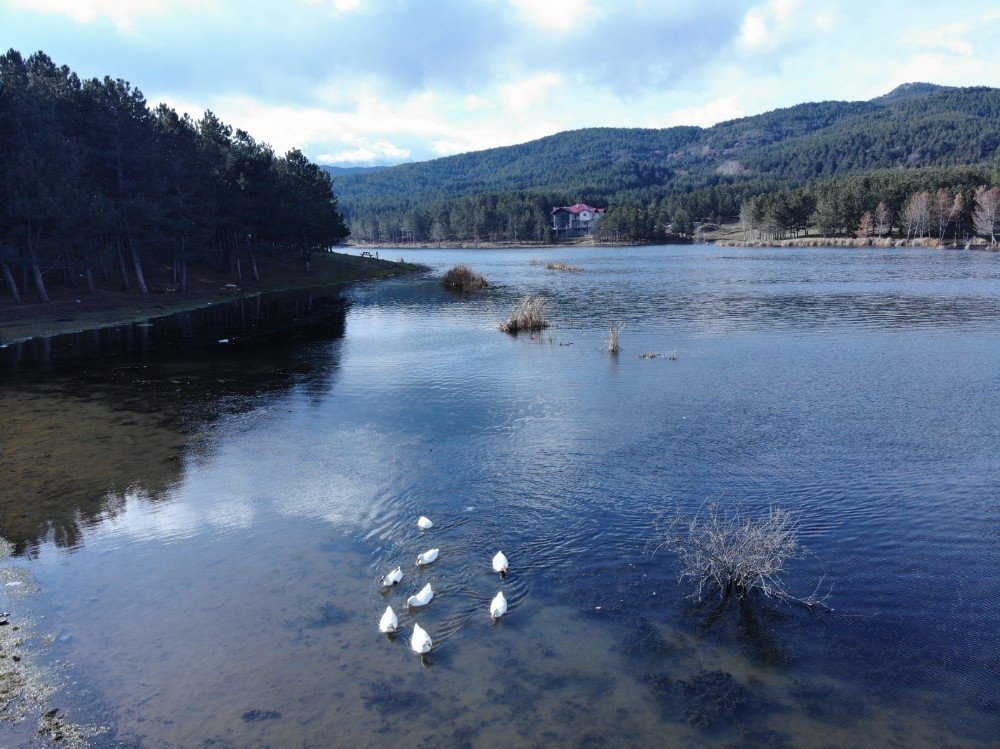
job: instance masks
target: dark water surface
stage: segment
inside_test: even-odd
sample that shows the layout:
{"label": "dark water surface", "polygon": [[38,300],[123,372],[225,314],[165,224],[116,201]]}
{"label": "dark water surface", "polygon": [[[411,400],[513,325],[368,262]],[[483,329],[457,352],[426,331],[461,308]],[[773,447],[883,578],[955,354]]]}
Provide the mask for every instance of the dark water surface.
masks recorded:
{"label": "dark water surface", "polygon": [[[125,328],[0,349],[0,534],[12,541],[33,585],[3,604],[55,638],[44,653],[66,676],[54,699],[75,721],[109,726],[97,745],[186,746],[996,746],[1000,731],[1000,257],[990,253],[891,249],[651,248],[397,252],[435,267],[432,274],[357,286],[343,295],[262,299]],[[808,594],[821,576],[833,584],[832,615],[773,608],[750,618],[696,607],[676,583],[673,559],[647,550],[665,508],[696,509],[707,499],[795,509],[811,555],[790,567],[791,587]],[[543,336],[512,338],[495,330],[511,302],[526,291],[548,295],[553,328]],[[496,288],[468,299],[449,295],[436,284],[444,268],[464,260],[483,272]],[[508,616],[493,628],[486,607],[501,584],[488,563],[498,548],[511,560]],[[407,644],[415,620],[438,644],[426,668]],[[375,628],[387,602],[398,612],[405,634],[391,642]],[[405,598],[429,580],[438,596],[417,614],[405,614]],[[626,322],[619,358],[599,350],[611,320]],[[377,577],[399,563],[407,576],[388,596],[378,591]],[[581,273],[554,272],[528,262],[534,256],[581,265]],[[441,547],[440,561],[418,573],[412,560],[428,547]],[[640,360],[639,353],[675,351],[677,359]],[[421,513],[437,524],[424,534],[414,524]]]}

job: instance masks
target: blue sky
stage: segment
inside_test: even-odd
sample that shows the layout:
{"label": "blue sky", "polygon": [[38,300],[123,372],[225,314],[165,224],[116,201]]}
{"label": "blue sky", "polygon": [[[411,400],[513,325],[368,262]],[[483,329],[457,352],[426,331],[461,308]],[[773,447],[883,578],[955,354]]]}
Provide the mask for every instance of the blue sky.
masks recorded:
{"label": "blue sky", "polygon": [[763,0],[755,3],[726,0],[347,0],[202,0],[0,0],[0,45],[28,53],[40,49],[84,76],[108,75],[130,79],[154,104],[163,101],[196,116],[208,108],[282,152],[295,146],[322,163],[348,165],[396,163],[521,142],[563,130],[592,126],[662,127],[678,124],[703,125],[806,101],[872,98],[905,81],[1000,86],[1000,7],[990,1],[939,2]]}

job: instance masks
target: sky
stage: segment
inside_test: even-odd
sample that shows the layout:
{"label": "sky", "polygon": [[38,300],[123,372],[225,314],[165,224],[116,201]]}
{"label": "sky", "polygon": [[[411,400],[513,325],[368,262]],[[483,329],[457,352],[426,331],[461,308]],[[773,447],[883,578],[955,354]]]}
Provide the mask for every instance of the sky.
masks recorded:
{"label": "sky", "polygon": [[346,166],[395,164],[527,141],[557,132],[593,126],[640,127],[701,126],[807,101],[869,99],[905,82],[924,81],[948,85],[1000,85],[1000,8],[995,1],[841,0],[361,0],[0,0],[0,46],[29,54],[40,49],[85,77],[111,75],[132,81],[153,105],[161,101],[198,118],[207,108],[283,153],[294,146],[319,163]]}

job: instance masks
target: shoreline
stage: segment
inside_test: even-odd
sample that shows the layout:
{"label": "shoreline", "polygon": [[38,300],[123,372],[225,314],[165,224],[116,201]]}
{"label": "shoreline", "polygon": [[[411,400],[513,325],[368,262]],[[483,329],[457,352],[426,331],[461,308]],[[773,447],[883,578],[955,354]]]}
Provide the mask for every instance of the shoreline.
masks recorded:
{"label": "shoreline", "polygon": [[187,292],[166,289],[154,291],[145,296],[128,292],[100,290],[94,296],[75,289],[50,290],[52,301],[47,303],[29,302],[16,306],[7,298],[0,300],[0,346],[63,334],[76,333],[144,321],[262,294],[330,288],[360,281],[384,279],[421,270],[423,266],[384,259],[364,258],[344,253],[315,253],[312,259],[312,272],[308,275],[300,270],[288,274],[288,268],[264,262],[260,263],[263,281],[235,285],[227,274],[223,276],[209,269],[201,269],[203,277],[191,283]]}
{"label": "shoreline", "polygon": [[435,242],[392,243],[384,242],[369,243],[365,242],[348,242],[343,246],[362,251],[373,250],[423,250],[446,249],[557,249],[584,247],[632,247],[695,244],[692,240],[686,238],[679,240],[661,240],[645,242],[599,242],[590,237],[585,237],[546,243],[538,241],[496,241],[446,240]]}
{"label": "shoreline", "polygon": [[724,247],[773,248],[798,247],[863,247],[886,248],[903,247],[932,249],[997,251],[986,240],[977,237],[967,242],[957,244],[932,238],[884,238],[821,237],[813,236],[774,240],[746,240],[718,237],[705,236],[682,242],[670,241],[616,242],[599,243],[592,241],[547,243],[533,242],[468,242],[451,240],[434,243],[393,244],[389,243],[351,243],[345,246],[358,250],[419,250],[452,249],[565,249],[579,247],[594,247],[615,248],[697,244],[714,245]]}
{"label": "shoreline", "polygon": [[847,247],[860,248],[864,247],[883,248],[905,247],[930,249],[967,250],[990,250],[989,243],[979,238],[960,244],[932,238],[916,238],[912,239],[892,238],[808,237],[800,237],[780,240],[756,240],[724,239],[706,240],[707,243],[728,247],[780,248],[787,247]]}

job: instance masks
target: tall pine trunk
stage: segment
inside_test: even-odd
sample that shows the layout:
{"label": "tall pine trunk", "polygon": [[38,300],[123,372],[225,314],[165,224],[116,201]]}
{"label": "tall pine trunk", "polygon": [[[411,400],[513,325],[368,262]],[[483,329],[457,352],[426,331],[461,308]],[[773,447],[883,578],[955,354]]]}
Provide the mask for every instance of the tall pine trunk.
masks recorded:
{"label": "tall pine trunk", "polygon": [[7,263],[5,262],[0,263],[5,280],[13,298],[15,304],[19,306],[22,302],[21,296],[14,278]]}
{"label": "tall pine trunk", "polygon": [[33,233],[29,227],[28,240],[28,254],[33,278],[37,294],[40,301],[44,303],[50,301],[46,290],[37,252],[37,247],[40,242],[41,229]]}
{"label": "tall pine trunk", "polygon": [[131,285],[121,246],[121,242],[119,241],[116,246],[118,263],[122,281],[122,289],[125,291],[130,291]]}
{"label": "tall pine trunk", "polygon": [[260,282],[260,277],[255,259],[250,247],[250,240],[248,237],[245,247],[247,257],[250,264],[250,268],[253,279],[257,282]]}
{"label": "tall pine trunk", "polygon": [[126,232],[126,239],[130,252],[137,285],[139,292],[144,295],[148,295],[149,291],[145,281],[141,261],[130,232]]}
{"label": "tall pine trunk", "polygon": [[70,255],[67,250],[64,254],[68,276],[69,286],[74,289],[77,287],[77,281],[75,269]]}
{"label": "tall pine trunk", "polygon": [[187,276],[186,253],[186,240],[182,238],[181,245],[181,249],[179,263],[179,279],[180,289],[183,293],[187,291]]}

